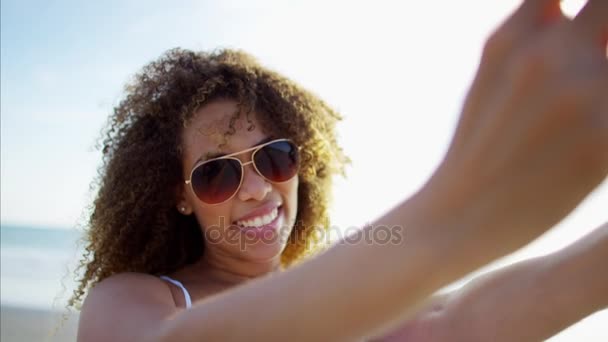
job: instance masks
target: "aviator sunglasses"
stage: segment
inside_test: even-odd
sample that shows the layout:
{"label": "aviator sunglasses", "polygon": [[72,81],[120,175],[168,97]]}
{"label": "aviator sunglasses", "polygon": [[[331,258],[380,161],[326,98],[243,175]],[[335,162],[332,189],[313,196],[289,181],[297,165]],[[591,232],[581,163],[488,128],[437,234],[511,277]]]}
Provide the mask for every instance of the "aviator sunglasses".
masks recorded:
{"label": "aviator sunglasses", "polygon": [[[273,183],[280,183],[290,180],[297,174],[299,166],[299,147],[288,139],[276,139],[244,150],[198,163],[194,166],[190,174],[190,179],[184,181],[190,185],[193,192],[199,200],[207,204],[220,204],[229,200],[236,194],[242,185],[245,166],[251,164],[257,173],[266,180]],[[250,162],[243,162],[234,156],[246,153],[252,151]]]}

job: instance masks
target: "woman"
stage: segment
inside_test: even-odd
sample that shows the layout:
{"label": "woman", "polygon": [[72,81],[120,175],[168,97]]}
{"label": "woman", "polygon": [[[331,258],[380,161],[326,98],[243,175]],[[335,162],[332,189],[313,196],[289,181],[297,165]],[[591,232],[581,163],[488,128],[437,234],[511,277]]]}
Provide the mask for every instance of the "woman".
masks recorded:
{"label": "woman", "polygon": [[589,236],[556,254],[517,264],[484,277],[445,297],[431,296],[436,290],[473,270],[528,243],[559,221],[605,178],[608,171],[608,105],[605,94],[608,84],[608,62],[605,55],[608,8],[605,1],[591,0],[577,17],[570,21],[560,13],[558,0],[528,0],[499,28],[486,45],[478,73],[468,95],[454,139],[442,163],[421,190],[359,233],[373,233],[379,227],[401,227],[404,238],[385,245],[362,239],[347,240],[296,266],[297,262],[318,248],[324,227],[328,227],[327,204],[331,177],[348,161],[336,143],[333,128],[339,117],[331,108],[282,76],[267,70],[243,53],[227,51],[210,54],[173,50],[143,69],[112,117],[104,144],[104,167],[90,222],[89,243],[84,276],[70,304],[77,304],[91,285],[80,318],[79,341],[109,340],[194,341],[207,340],[349,340],[367,338],[386,340],[538,340],[552,335],[581,318],[608,305],[608,276],[598,271],[608,256],[608,226],[601,227]]}

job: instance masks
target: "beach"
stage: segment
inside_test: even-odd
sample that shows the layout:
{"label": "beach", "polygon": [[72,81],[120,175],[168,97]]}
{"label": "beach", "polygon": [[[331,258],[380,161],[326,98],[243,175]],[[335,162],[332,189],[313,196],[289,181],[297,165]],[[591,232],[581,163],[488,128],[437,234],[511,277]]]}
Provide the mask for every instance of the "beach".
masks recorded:
{"label": "beach", "polygon": [[[37,308],[30,308],[7,305],[3,304],[1,307],[0,322],[0,341],[5,342],[58,341],[75,341],[78,321],[78,313],[69,314],[65,311],[56,311]],[[65,321],[62,322],[64,314],[66,316]]]}
{"label": "beach", "polygon": [[[1,234],[0,266],[1,320],[1,342],[42,341],[76,341],[77,313],[70,314],[64,307],[76,284],[72,270],[80,254],[76,242],[81,233],[74,229],[58,229],[3,225],[0,230]],[[69,314],[69,318],[62,324],[62,317]]]}

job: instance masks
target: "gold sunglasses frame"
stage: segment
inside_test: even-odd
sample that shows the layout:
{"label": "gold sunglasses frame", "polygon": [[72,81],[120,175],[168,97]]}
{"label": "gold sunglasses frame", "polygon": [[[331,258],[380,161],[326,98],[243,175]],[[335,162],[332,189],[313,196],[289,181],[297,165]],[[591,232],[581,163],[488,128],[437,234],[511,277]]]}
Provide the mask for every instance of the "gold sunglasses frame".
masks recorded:
{"label": "gold sunglasses frame", "polygon": [[[299,153],[302,148],[289,139],[281,138],[283,139],[276,139],[241,151],[203,161],[198,163],[193,166],[190,172],[190,178],[184,181],[190,188],[196,198],[207,205],[218,205],[226,202],[232,199],[237,194],[241,187],[244,179],[245,166],[252,164],[255,171],[259,175],[265,180],[270,183],[279,184],[289,181],[299,173],[297,172],[290,178],[282,182],[274,182],[265,177],[259,170],[254,162],[255,155],[259,150],[268,145],[278,142],[286,141],[295,146],[298,152],[298,161],[297,170],[299,170]],[[218,203],[206,203],[199,198],[193,188],[192,179],[193,172],[204,164],[223,159],[229,159],[236,160],[241,167],[241,173],[239,185],[231,196],[227,199]],[[251,160],[244,163],[239,159],[234,157],[235,156],[250,152],[253,151],[251,155]]]}

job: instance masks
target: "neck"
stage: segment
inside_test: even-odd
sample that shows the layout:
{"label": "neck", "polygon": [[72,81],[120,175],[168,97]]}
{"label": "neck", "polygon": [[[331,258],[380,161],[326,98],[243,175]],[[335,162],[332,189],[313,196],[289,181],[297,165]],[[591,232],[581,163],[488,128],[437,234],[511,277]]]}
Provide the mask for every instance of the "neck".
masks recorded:
{"label": "neck", "polygon": [[214,253],[211,251],[206,251],[199,262],[206,276],[215,281],[229,285],[236,285],[252,279],[264,276],[276,272],[281,271],[280,255],[270,259],[261,261],[241,259],[235,258],[231,256],[218,253]]}

